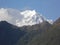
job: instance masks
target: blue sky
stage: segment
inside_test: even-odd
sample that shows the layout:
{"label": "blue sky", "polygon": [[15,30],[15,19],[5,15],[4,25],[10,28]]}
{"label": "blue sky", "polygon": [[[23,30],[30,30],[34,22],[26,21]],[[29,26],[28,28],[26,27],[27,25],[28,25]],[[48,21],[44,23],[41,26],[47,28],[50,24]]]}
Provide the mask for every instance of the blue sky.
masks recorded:
{"label": "blue sky", "polygon": [[56,19],[59,17],[60,17],[60,0],[0,0],[0,8],[12,8],[20,10],[23,9],[34,9],[38,12],[40,13],[47,18],[55,20]]}

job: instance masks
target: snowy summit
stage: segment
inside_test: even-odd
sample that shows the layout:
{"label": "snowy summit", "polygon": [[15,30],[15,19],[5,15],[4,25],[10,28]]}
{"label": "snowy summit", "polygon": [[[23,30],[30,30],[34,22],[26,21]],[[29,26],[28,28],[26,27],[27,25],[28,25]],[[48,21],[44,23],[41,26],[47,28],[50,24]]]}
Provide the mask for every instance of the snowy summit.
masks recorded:
{"label": "snowy summit", "polygon": [[40,14],[38,13],[34,10],[28,10],[20,11],[15,9],[11,9],[10,7],[10,9],[0,8],[0,21],[7,21],[12,24],[16,25],[20,27],[26,25],[27,26],[28,25],[32,25],[42,23],[44,21],[49,21],[47,22],[52,23],[52,20],[49,20],[44,17]]}

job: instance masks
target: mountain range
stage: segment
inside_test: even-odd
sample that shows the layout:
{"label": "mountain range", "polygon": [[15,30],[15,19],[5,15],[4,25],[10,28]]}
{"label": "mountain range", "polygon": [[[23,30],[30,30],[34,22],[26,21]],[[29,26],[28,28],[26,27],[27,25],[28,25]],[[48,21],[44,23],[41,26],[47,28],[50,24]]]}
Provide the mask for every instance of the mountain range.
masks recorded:
{"label": "mountain range", "polygon": [[[19,27],[15,25],[13,25],[6,21],[0,21],[0,45],[60,45],[60,17],[54,22],[52,23],[54,24],[50,24],[49,22],[45,20],[41,23],[36,24],[32,25],[27,25]],[[23,14],[23,13],[22,12],[22,14]]]}

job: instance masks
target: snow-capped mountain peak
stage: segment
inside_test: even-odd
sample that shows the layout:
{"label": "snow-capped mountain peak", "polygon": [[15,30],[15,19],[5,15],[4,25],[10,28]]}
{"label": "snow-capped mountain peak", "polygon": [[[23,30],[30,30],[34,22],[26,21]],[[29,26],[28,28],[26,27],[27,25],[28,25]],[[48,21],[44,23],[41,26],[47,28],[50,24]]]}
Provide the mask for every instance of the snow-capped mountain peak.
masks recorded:
{"label": "snow-capped mountain peak", "polygon": [[26,25],[32,25],[40,23],[42,23],[44,19],[42,15],[38,14],[35,10],[26,10],[19,13],[23,16],[23,20],[22,21],[18,21],[17,25],[19,25],[21,22],[23,26],[23,24]]}
{"label": "snow-capped mountain peak", "polygon": [[53,21],[48,20],[40,14],[38,13],[34,10],[27,10],[21,11],[14,9],[7,9],[1,8],[0,11],[0,21],[4,21],[4,20],[9,22],[10,23],[18,26],[31,25],[42,23],[44,21],[48,21],[49,23]]}

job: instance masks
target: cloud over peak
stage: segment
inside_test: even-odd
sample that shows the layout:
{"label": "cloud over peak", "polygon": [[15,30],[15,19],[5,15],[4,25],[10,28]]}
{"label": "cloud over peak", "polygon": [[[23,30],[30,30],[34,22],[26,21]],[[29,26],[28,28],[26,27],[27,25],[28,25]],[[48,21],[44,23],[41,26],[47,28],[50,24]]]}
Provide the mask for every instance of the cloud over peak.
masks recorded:
{"label": "cloud over peak", "polygon": [[[43,20],[45,20],[43,16],[40,14],[39,14],[34,10],[27,10],[21,11],[13,9],[8,9],[0,8],[0,21],[6,21],[10,23],[18,26],[31,25],[32,25],[43,22]],[[51,22],[53,21],[47,20],[49,23],[49,21]]]}
{"label": "cloud over peak", "polygon": [[8,21],[12,19],[12,17],[8,14],[7,9],[1,8],[0,11],[0,21],[4,21],[4,20]]}

